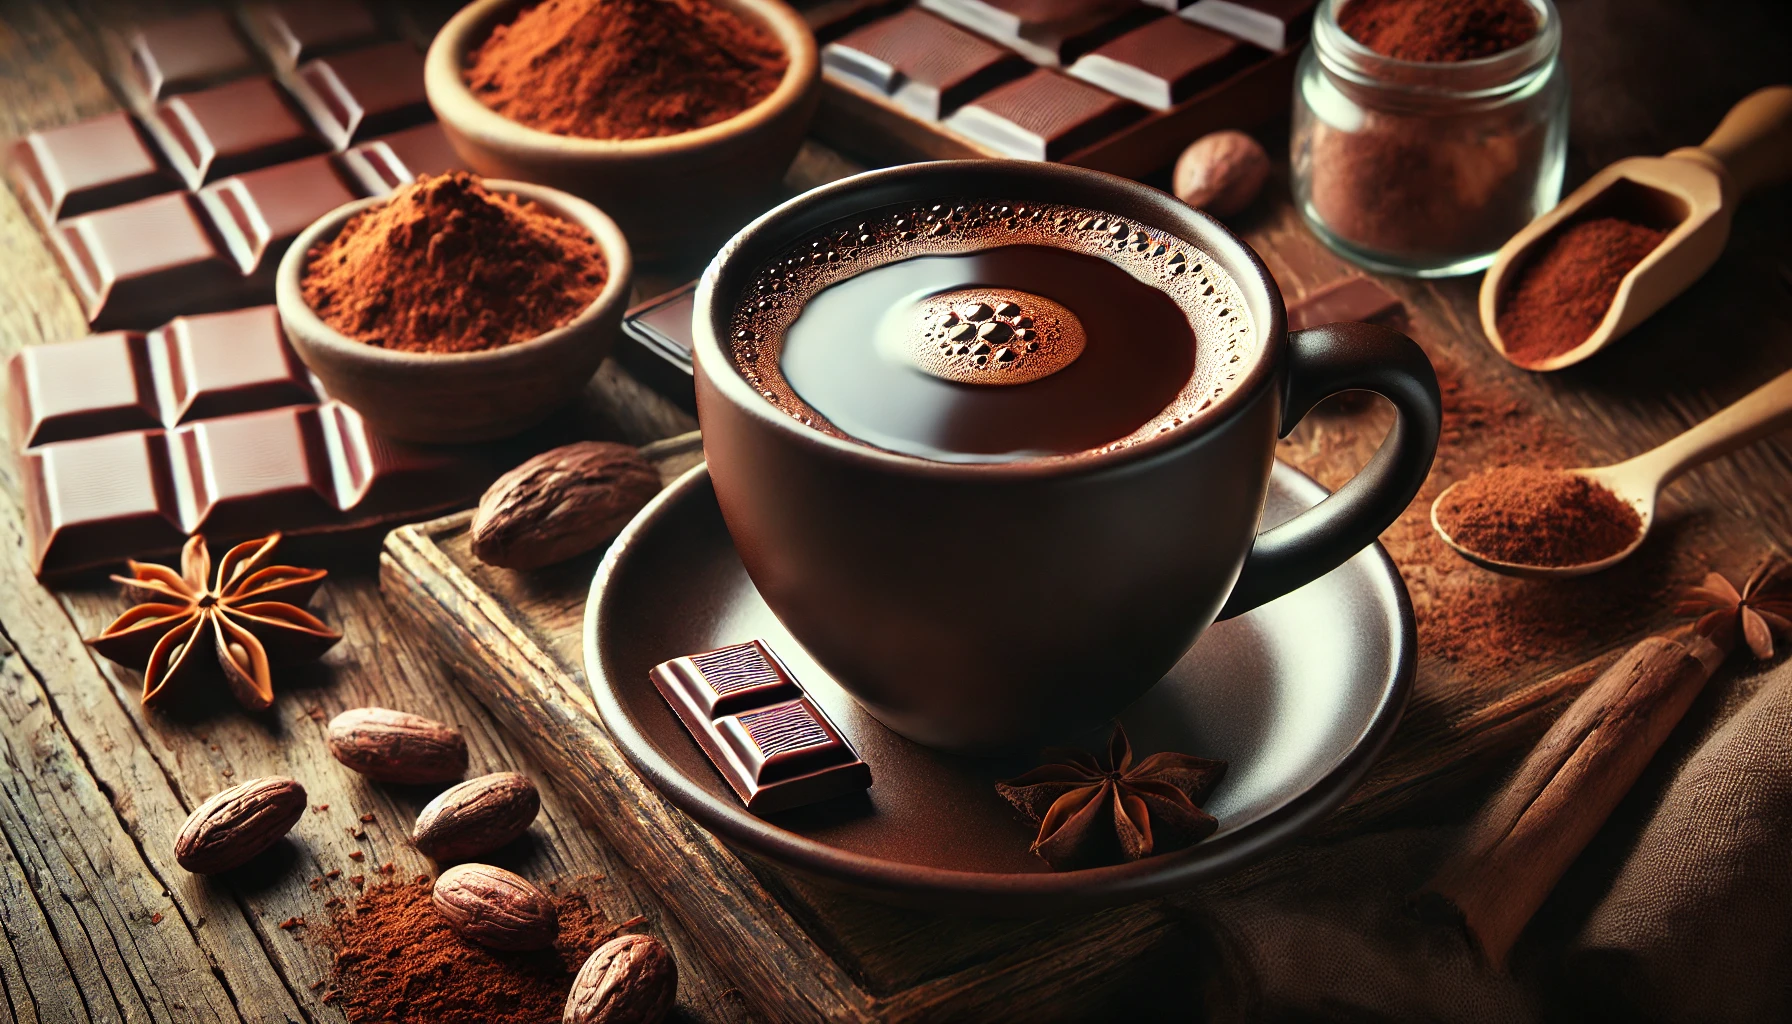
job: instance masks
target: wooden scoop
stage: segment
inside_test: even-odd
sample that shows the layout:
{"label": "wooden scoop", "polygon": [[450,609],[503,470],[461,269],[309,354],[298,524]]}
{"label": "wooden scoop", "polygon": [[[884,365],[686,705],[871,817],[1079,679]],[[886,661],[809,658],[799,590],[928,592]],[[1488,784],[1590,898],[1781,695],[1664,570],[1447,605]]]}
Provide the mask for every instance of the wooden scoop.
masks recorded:
{"label": "wooden scoop", "polygon": [[1621,160],[1600,171],[1550,211],[1521,230],[1501,248],[1483,280],[1479,296],[1480,316],[1485,335],[1498,352],[1510,359],[1496,324],[1497,302],[1505,292],[1508,278],[1527,264],[1534,246],[1565,220],[1587,216],[1619,216],[1670,232],[1662,242],[1624,277],[1609,310],[1593,333],[1574,349],[1534,363],[1514,363],[1532,371],[1557,370],[1584,360],[1646,319],[1688,287],[1715,262],[1727,241],[1734,210],[1743,197],[1759,187],[1792,177],[1792,86],[1778,85],[1760,89],[1734,106],[1702,146],[1677,149],[1663,157],[1634,157]]}
{"label": "wooden scoop", "polygon": [[1436,507],[1460,482],[1445,490],[1433,504],[1431,522],[1437,533],[1451,548],[1476,565],[1502,574],[1532,578],[1557,578],[1587,575],[1613,566],[1636,551],[1654,522],[1657,499],[1662,489],[1687,470],[1746,445],[1792,423],[1792,371],[1787,371],[1704,421],[1654,449],[1612,466],[1566,470],[1601,484],[1635,508],[1642,520],[1635,540],[1623,550],[1599,561],[1564,567],[1526,565],[1495,560],[1459,545],[1439,523]]}

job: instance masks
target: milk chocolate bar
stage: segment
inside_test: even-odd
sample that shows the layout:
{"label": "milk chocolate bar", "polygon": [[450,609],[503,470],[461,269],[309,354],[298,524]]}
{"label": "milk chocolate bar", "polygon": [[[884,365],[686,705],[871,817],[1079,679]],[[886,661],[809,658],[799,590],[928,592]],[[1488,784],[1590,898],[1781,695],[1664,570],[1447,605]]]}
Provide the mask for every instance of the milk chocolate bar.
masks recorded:
{"label": "milk chocolate bar", "polygon": [[324,151],[328,148],[323,136],[294,106],[285,89],[270,77],[256,76],[192,93],[175,96],[156,105],[145,121],[164,153],[190,189],[197,189],[206,183],[236,173]]}
{"label": "milk chocolate bar", "polygon": [[278,68],[292,68],[303,62],[328,53],[361,46],[377,41],[385,36],[384,28],[369,7],[355,0],[275,0],[244,5],[243,21],[261,49]]}
{"label": "milk chocolate bar", "polygon": [[911,8],[892,17],[860,28],[825,46],[822,56],[824,70],[831,80],[868,90],[927,120],[937,121],[995,86],[1028,73],[1032,65],[1016,54],[945,22],[924,11]]}
{"label": "milk chocolate bar", "polygon": [[1049,69],[1040,68],[1022,79],[1003,85],[952,115],[945,124],[956,132],[1004,155],[1031,160],[1057,160],[1089,145],[1120,126],[1143,116],[1144,110],[1133,103]]}
{"label": "milk chocolate bar", "polygon": [[225,9],[206,9],[192,14],[132,27],[113,39],[114,58],[127,93],[150,102],[173,94],[198,89],[253,73],[257,68],[254,57]]}
{"label": "milk chocolate bar", "polygon": [[63,218],[123,204],[179,188],[182,181],[158,154],[130,115],[120,111],[65,126],[34,132],[12,144],[7,153],[7,173],[14,186],[41,224],[50,225]]}
{"label": "milk chocolate bar", "polygon": [[189,534],[201,531],[222,542],[279,530],[298,534],[348,531],[424,516],[471,500],[490,478],[492,468],[479,453],[396,444],[370,433],[358,414],[325,396],[288,347],[271,306],[220,314],[180,318],[149,334],[119,332],[21,350],[8,365],[7,389],[24,506],[28,553],[39,576],[54,576],[177,550]]}
{"label": "milk chocolate bar", "polygon": [[297,99],[335,148],[427,121],[430,115],[423,83],[423,56],[407,42],[393,42],[306,62],[297,69],[295,89]]}
{"label": "milk chocolate bar", "polygon": [[51,230],[50,240],[90,324],[98,330],[152,323],[186,312],[207,312],[242,304],[246,297],[244,276],[213,235],[195,195],[177,192],[69,219]]}
{"label": "milk chocolate bar", "polygon": [[338,207],[361,198],[330,158],[319,156],[252,171],[207,186],[197,196],[246,280],[245,288],[271,292],[274,270],[294,239],[314,221]]}
{"label": "milk chocolate bar", "polygon": [[809,699],[782,661],[761,641],[756,640],[662,663],[650,671],[652,682],[750,812],[768,814],[864,790],[872,784],[869,768],[817,704]]}
{"label": "milk chocolate bar", "polygon": [[1152,9],[1132,0],[920,0],[921,6],[949,20],[1000,43],[1037,64],[1054,67],[1067,65],[1082,54],[1156,14]]}
{"label": "milk chocolate bar", "polygon": [[1126,33],[1078,59],[1069,72],[1072,76],[1156,110],[1167,110],[1220,82],[1255,59],[1254,51],[1234,38],[1178,18],[1163,17]]}

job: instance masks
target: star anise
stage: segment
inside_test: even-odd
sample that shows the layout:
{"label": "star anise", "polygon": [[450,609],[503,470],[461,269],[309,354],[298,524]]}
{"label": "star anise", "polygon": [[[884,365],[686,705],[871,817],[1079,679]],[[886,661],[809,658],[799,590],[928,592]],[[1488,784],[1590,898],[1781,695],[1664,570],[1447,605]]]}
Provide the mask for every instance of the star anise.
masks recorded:
{"label": "star anise", "polygon": [[1041,826],[1030,849],[1057,871],[1130,861],[1191,846],[1216,830],[1218,821],[1198,806],[1223,775],[1227,763],[1168,751],[1152,755],[1135,766],[1130,745],[1122,727],[1116,725],[1105,759],[1079,750],[1052,747],[1043,753],[1049,762],[1017,778],[996,783],[997,792]]}
{"label": "star anise", "polygon": [[130,667],[143,666],[143,704],[157,700],[171,685],[192,675],[206,660],[197,650],[209,641],[235,698],[246,708],[264,711],[274,700],[269,660],[318,658],[342,636],[303,608],[326,576],[326,571],[264,564],[281,538],[278,533],[231,548],[221,559],[214,574],[204,537],[195,534],[182,549],[180,573],[162,565],[128,562],[131,575],[111,577],[143,599],[87,642],[105,657]]}
{"label": "star anise", "polygon": [[1695,629],[1728,651],[1739,635],[1757,659],[1765,660],[1774,656],[1773,632],[1792,632],[1792,565],[1777,559],[1769,559],[1754,570],[1740,591],[1724,576],[1715,572],[1708,574],[1701,585],[1692,589],[1674,609],[1676,615],[1699,616]]}

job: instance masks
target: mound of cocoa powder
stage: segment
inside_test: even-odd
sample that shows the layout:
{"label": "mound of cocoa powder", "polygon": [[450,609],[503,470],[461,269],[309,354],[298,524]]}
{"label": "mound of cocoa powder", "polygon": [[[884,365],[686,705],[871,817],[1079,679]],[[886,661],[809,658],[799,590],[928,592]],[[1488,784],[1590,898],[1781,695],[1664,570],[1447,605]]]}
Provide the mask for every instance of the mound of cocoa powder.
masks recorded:
{"label": "mound of cocoa powder", "polygon": [[1495,324],[1507,355],[1517,364],[1528,366],[1577,348],[1591,336],[1608,312],[1624,277],[1660,244],[1667,232],[1617,217],[1595,217],[1568,224],[1540,242],[1528,263],[1517,273],[1499,303]]}
{"label": "mound of cocoa powder", "polygon": [[1428,63],[1453,62],[1485,58],[1519,46],[1534,37],[1539,29],[1536,11],[1524,0],[1381,0],[1351,0],[1338,11],[1337,23],[1351,37],[1379,54],[1399,60]]}
{"label": "mound of cocoa powder", "polygon": [[341,1006],[352,1024],[556,1024],[576,974],[591,953],[625,926],[609,926],[583,893],[570,887],[556,895],[561,935],[552,949],[532,952],[499,952],[477,945],[457,935],[432,905],[430,879],[420,876],[412,882],[370,885],[351,906],[338,909],[317,938],[335,951],[331,982],[324,1001]]}
{"label": "mound of cocoa powder", "polygon": [[513,22],[496,27],[488,39],[472,53],[464,77],[480,101],[504,116],[544,132],[598,139],[641,139],[690,131],[726,120],[764,100],[778,86],[789,60],[772,36],[732,11],[708,0],[546,0],[524,10]]}
{"label": "mound of cocoa powder", "polygon": [[454,172],[421,179],[398,190],[385,202],[354,215],[333,239],[309,252],[301,286],[305,300],[330,327],[365,344],[411,352],[446,353],[494,349],[530,339],[569,322],[593,302],[605,285],[609,271],[595,237],[583,228],[529,202],[490,191],[475,175]]}
{"label": "mound of cocoa powder", "polygon": [[1476,473],[1440,497],[1435,507],[1438,524],[1461,546],[1487,558],[1512,564],[1551,567],[1571,567],[1599,561],[1623,551],[1638,539],[1642,523],[1637,510],[1605,486],[1581,475],[1529,466],[1507,466]]}

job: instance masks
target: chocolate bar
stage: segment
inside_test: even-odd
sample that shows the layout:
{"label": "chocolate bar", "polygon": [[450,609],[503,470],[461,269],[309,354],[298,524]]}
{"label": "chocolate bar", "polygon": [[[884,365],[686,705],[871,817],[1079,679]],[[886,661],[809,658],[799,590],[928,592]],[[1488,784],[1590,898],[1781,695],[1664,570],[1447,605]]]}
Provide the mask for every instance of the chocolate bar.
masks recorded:
{"label": "chocolate bar", "polygon": [[915,8],[854,31],[823,48],[823,72],[835,81],[872,92],[927,120],[937,121],[994,86],[1027,73],[1032,67],[1021,57]]}
{"label": "chocolate bar", "polygon": [[176,93],[198,89],[255,72],[257,62],[224,9],[207,9],[192,14],[147,24],[129,30],[121,40],[113,43],[120,79],[130,93],[150,102]]}
{"label": "chocolate bar", "polygon": [[623,343],[615,349],[616,358],[638,380],[694,415],[695,409],[693,374],[693,323],[695,282],[690,282],[670,292],[645,301],[627,311],[621,325]]}
{"label": "chocolate bar", "polygon": [[1025,77],[999,87],[947,118],[946,125],[956,132],[996,152],[1023,159],[1056,160],[1090,144],[1128,122],[1143,117],[1144,110],[1131,102],[1043,67]]}
{"label": "chocolate bar", "polygon": [[270,77],[258,76],[171,98],[156,105],[145,123],[161,145],[162,150],[190,189],[196,189],[217,178],[324,151],[329,147],[314,127],[294,108],[283,88]]}
{"label": "chocolate bar", "polygon": [[[877,164],[921,159],[1021,157],[1054,160],[1135,177],[1149,175],[1169,165],[1192,138],[1224,128],[1248,128],[1287,114],[1297,48],[1270,52],[1163,12],[1181,0],[1036,0],[919,0],[919,5],[999,50],[967,47],[912,7],[877,19],[841,35],[825,48],[822,100],[813,131],[832,146]],[[1015,80],[1013,57],[1042,60],[1068,63],[1079,89],[1037,74]],[[1047,55],[1028,39],[1057,40]],[[1118,106],[1094,99],[1096,94],[1126,101]],[[1088,32],[1063,31],[1071,25],[1094,25]]]}
{"label": "chocolate bar", "polygon": [[1345,321],[1374,321],[1391,315],[1404,309],[1402,301],[1371,277],[1351,276],[1314,289],[1287,305],[1288,330],[1300,330],[1326,323]]}
{"label": "chocolate bar", "polygon": [[295,91],[299,102],[335,148],[422,122],[430,117],[423,81],[423,56],[407,42],[393,42],[306,62],[297,69]]}
{"label": "chocolate bar", "polygon": [[1132,0],[920,0],[921,6],[949,20],[1007,46],[1037,64],[1054,67],[1066,65],[1103,42],[1156,15],[1154,10]]}
{"label": "chocolate bar", "polygon": [[763,642],[756,640],[662,663],[649,672],[653,683],[748,810],[756,814],[768,814],[864,790],[871,785],[870,770],[818,705],[808,697],[785,665]]}
{"label": "chocolate bar", "polygon": [[280,0],[246,4],[242,15],[251,35],[276,66],[285,69],[327,53],[364,45],[378,40],[386,35],[380,23],[368,6],[355,0]]}
{"label": "chocolate bar", "polygon": [[181,318],[147,334],[121,332],[21,350],[9,364],[7,386],[15,443],[21,445],[20,468],[30,558],[39,576],[53,576],[177,549],[191,533],[202,532],[224,541],[279,530],[298,534],[352,530],[436,512],[472,499],[488,480],[492,469],[478,452],[394,444],[370,433],[358,414],[323,395],[287,345],[272,306],[209,316]]}
{"label": "chocolate bar", "polygon": [[1166,110],[1216,84],[1255,59],[1251,49],[1231,37],[1177,18],[1164,17],[1128,32],[1078,59],[1068,74],[1153,109]]}
{"label": "chocolate bar", "polygon": [[1298,44],[1306,38],[1316,0],[1199,0],[1181,12],[1181,16],[1194,22],[1232,35],[1267,50],[1282,51]]}
{"label": "chocolate bar", "polygon": [[63,218],[130,202],[181,187],[180,180],[150,146],[130,114],[115,112],[78,123],[32,133],[8,147],[7,174],[31,210],[45,226]]}

